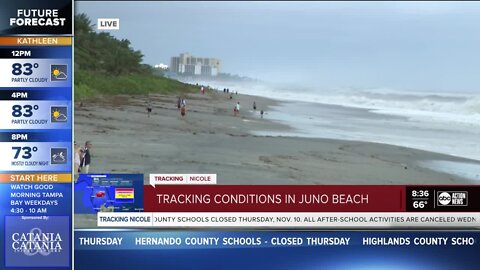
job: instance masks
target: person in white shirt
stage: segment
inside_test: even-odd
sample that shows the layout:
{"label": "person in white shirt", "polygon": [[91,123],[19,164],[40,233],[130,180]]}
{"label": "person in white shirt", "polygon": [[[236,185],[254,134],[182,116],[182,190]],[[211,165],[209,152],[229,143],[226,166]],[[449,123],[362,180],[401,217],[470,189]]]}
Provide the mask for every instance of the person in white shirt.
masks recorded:
{"label": "person in white shirt", "polygon": [[240,109],[240,102],[236,102],[238,103],[236,104],[234,110],[234,114],[235,116],[239,115]]}

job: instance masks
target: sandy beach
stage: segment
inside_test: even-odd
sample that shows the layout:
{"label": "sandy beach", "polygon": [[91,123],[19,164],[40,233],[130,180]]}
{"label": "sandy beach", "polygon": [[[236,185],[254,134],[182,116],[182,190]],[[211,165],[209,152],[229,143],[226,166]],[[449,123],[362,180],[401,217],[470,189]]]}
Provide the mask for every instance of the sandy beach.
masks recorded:
{"label": "sandy beach", "polygon": [[[226,94],[212,90],[205,94],[187,94],[187,116],[182,118],[176,106],[177,97],[152,94],[148,96],[120,95],[112,97],[101,97],[75,106],[75,140],[81,143],[89,139],[93,142],[91,173],[144,173],[146,183],[150,173],[217,173],[218,184],[468,184],[474,181],[457,175],[443,173],[419,165],[423,162],[437,160],[452,162],[467,162],[479,164],[479,162],[456,157],[391,145],[343,140],[254,135],[256,131],[288,132],[291,127],[269,120],[269,108],[278,103],[273,100],[247,95],[233,95],[233,100]],[[240,116],[234,118],[233,107],[238,102],[242,105]],[[146,109],[148,99],[153,107],[152,116],[147,117]],[[267,112],[262,120],[258,112],[262,108]],[[257,112],[252,109],[253,101],[257,102]]]}

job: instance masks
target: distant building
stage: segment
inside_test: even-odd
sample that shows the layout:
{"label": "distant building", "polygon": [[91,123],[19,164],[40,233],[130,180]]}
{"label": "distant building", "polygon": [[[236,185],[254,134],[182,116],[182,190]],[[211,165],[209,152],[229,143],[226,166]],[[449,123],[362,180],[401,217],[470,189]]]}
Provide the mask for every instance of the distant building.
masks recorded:
{"label": "distant building", "polygon": [[195,76],[193,75],[202,76],[217,76],[220,71],[221,67],[221,60],[214,58],[205,58],[195,57],[187,53],[183,53],[177,56],[171,58],[170,70],[177,74]]}
{"label": "distant building", "polygon": [[158,64],[154,65],[155,70],[156,69],[167,70],[169,68],[168,65],[161,63],[162,64]]}

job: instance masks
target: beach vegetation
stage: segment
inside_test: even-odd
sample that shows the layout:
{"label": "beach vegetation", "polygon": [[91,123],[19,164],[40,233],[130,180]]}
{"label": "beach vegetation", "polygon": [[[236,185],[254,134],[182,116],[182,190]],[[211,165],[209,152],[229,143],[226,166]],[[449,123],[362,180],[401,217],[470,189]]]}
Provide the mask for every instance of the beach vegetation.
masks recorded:
{"label": "beach vegetation", "polygon": [[164,77],[156,71],[149,65],[143,63],[143,55],[141,51],[134,49],[128,39],[118,39],[106,32],[96,32],[94,26],[86,14],[80,14],[75,16],[75,41],[74,61],[75,71],[74,84],[75,90],[74,95],[76,100],[81,100],[101,95],[130,94],[146,94],[150,93],[169,94],[187,93],[195,91],[194,86]]}

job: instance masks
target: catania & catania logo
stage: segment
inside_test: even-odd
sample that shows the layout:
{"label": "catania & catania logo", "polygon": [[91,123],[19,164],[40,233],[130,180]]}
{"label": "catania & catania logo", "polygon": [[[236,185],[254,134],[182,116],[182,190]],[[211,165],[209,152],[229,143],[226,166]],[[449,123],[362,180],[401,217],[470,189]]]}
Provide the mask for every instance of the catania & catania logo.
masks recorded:
{"label": "catania & catania logo", "polygon": [[49,232],[45,233],[39,228],[33,228],[27,233],[13,233],[12,236],[13,243],[12,244],[12,249],[16,252],[21,252],[28,256],[33,256],[39,254],[44,256],[48,256],[52,253],[57,253],[62,251],[62,239],[59,233],[53,233]]}

